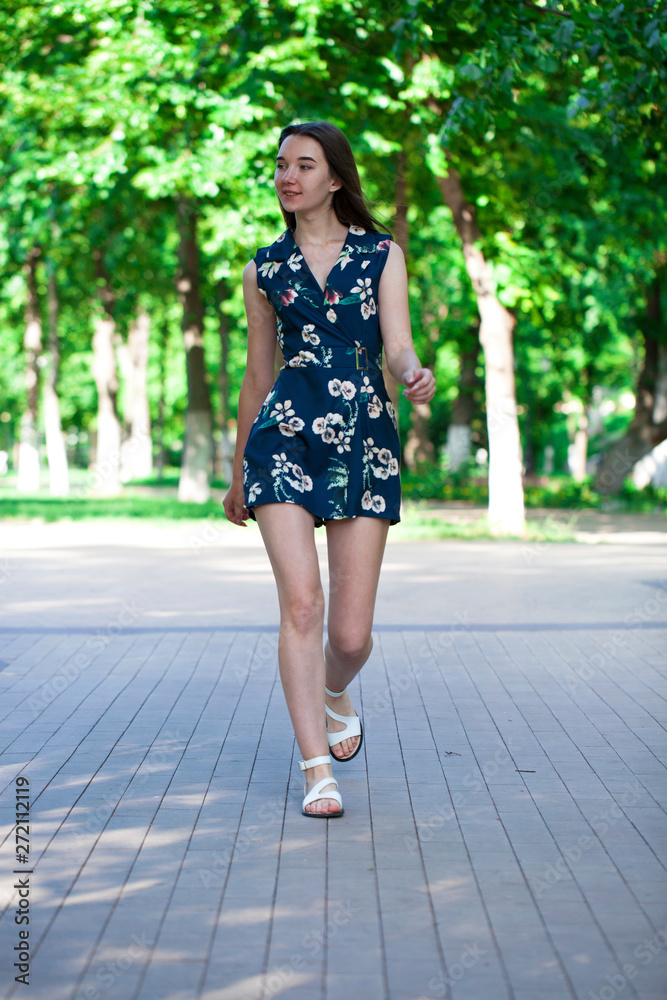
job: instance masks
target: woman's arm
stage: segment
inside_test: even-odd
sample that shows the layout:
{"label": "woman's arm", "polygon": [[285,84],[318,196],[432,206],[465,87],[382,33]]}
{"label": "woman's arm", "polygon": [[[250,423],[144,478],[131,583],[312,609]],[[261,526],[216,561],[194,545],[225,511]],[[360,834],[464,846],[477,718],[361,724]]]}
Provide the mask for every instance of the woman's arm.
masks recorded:
{"label": "woman's arm", "polygon": [[380,279],[378,295],[378,310],[383,343],[389,370],[396,380],[405,386],[404,395],[412,404],[427,403],[433,398],[435,391],[435,378],[430,370],[421,366],[413,346],[408,303],[408,286],[406,266],[401,248],[392,241],[388,254],[388,258]]}
{"label": "woman's arm", "polygon": [[257,286],[257,273],[255,261],[251,261],[245,268],[243,274],[243,290],[248,332],[246,369],[240,391],[238,410],[237,433],[233,467],[232,483],[223,501],[223,505],[227,518],[237,525],[244,526],[249,514],[245,506],[243,487],[243,454],[252,425],[275,380],[276,334],[276,319],[274,311]]}

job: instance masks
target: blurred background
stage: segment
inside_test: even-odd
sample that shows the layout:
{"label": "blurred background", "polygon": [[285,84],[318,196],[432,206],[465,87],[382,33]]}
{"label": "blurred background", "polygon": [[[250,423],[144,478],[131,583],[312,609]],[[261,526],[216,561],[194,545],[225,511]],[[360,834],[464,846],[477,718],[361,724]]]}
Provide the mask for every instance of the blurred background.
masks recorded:
{"label": "blurred background", "polygon": [[663,510],[667,496],[666,169],[664,106],[667,46],[667,10],[660,4],[485,2],[338,0],[160,0],[74,0],[24,4],[5,0],[0,39],[0,516],[77,516],[86,504],[132,502],[134,512],[199,508],[221,514],[219,499],[229,479],[246,336],[241,289],[241,271],[258,247],[270,244],[284,227],[272,181],[278,135],[287,122],[324,118],[343,128],[353,145],[367,197],[407,256],[414,341],[420,357],[438,376],[438,392],[430,407],[399,406],[405,497],[428,502],[487,504],[494,533],[523,533],[526,506]]}

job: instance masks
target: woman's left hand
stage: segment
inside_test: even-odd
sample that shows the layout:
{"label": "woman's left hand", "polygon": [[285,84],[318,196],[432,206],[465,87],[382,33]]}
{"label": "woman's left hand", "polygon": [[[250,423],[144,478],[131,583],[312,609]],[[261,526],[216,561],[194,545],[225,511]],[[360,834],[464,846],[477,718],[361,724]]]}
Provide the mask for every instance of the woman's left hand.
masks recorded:
{"label": "woman's left hand", "polygon": [[413,404],[421,404],[428,403],[434,397],[436,384],[434,374],[427,368],[417,368],[405,372],[401,380],[405,387],[402,394]]}

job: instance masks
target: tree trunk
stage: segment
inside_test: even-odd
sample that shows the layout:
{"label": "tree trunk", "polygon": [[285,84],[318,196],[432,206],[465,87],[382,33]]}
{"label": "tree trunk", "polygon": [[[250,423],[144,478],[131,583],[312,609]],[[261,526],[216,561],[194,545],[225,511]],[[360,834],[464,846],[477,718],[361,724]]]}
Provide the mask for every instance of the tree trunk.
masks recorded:
{"label": "tree trunk", "polygon": [[39,433],[38,426],[39,373],[39,362],[42,346],[42,332],[36,281],[36,266],[41,251],[36,247],[29,252],[25,265],[27,293],[26,304],[26,326],[24,340],[27,405],[21,420],[17,487],[20,492],[32,493],[39,491],[40,481]]}
{"label": "tree trunk", "polygon": [[460,178],[456,171],[450,170],[447,176],[437,178],[445,202],[451,211],[462,244],[466,268],[476,295],[480,319],[479,337],[484,352],[487,420],[489,443],[489,523],[493,534],[525,535],[525,518],[522,476],[522,462],[514,377],[513,334],[515,319],[496,297],[492,274],[481,250],[475,243],[481,238],[476,224],[474,207],[465,201]]}
{"label": "tree trunk", "polygon": [[220,457],[220,474],[224,483],[231,483],[234,445],[228,424],[229,418],[229,344],[230,334],[228,318],[222,307],[229,296],[229,288],[225,278],[221,278],[218,282],[216,288],[216,300],[221,351],[221,358],[219,382],[220,388],[220,420],[221,434]]}
{"label": "tree trunk", "polygon": [[647,291],[647,304],[645,330],[640,331],[644,341],[644,359],[638,377],[634,417],[624,437],[614,444],[606,454],[597,471],[594,484],[596,491],[607,495],[619,492],[636,463],[667,438],[667,418],[662,414],[660,386],[659,382],[661,345],[664,340],[663,320],[660,297],[660,280],[657,275]]}
{"label": "tree trunk", "polygon": [[162,480],[167,459],[164,441],[164,426],[166,383],[167,353],[169,330],[168,322],[165,318],[161,331],[159,361],[159,392],[156,433],[156,447],[157,451],[156,462],[158,479]]}
{"label": "tree trunk", "polygon": [[49,364],[43,390],[44,424],[51,496],[69,496],[69,477],[66,447],[61,423],[58,387],[60,360],[60,352],[58,330],[58,294],[56,280],[55,266],[52,260],[47,260],[48,286],[49,346]]}
{"label": "tree trunk", "polygon": [[97,249],[93,251],[98,283],[98,292],[104,310],[94,318],[93,353],[93,373],[98,395],[98,410],[96,444],[96,457],[93,471],[95,476],[95,491],[97,495],[110,497],[118,495],[121,491],[120,472],[121,429],[117,406],[118,382],[115,348],[114,296],[108,273],[105,267],[101,251]]}
{"label": "tree trunk", "polygon": [[206,375],[203,338],[204,318],[204,307],[200,292],[200,276],[196,210],[188,198],[180,197],[177,203],[177,214],[179,234],[179,269],[177,287],[182,309],[182,328],[185,346],[188,395],[185,435],[178,495],[180,501],[203,503],[209,499],[210,493],[209,479],[211,463],[212,423],[211,405]]}
{"label": "tree trunk", "polygon": [[129,424],[129,437],[123,442],[121,450],[121,477],[124,482],[136,479],[146,479],[151,477],[153,470],[151,429],[147,385],[147,373],[149,352],[150,318],[146,310],[141,308],[129,330],[127,350],[127,401],[124,407],[125,417]]}
{"label": "tree trunk", "polygon": [[462,345],[459,353],[460,369],[457,397],[453,405],[451,422],[448,428],[446,449],[449,462],[449,470],[455,472],[470,458],[472,441],[472,430],[471,425],[475,412],[474,392],[477,381],[475,371],[479,349],[479,323],[470,331],[474,339],[474,346]]}

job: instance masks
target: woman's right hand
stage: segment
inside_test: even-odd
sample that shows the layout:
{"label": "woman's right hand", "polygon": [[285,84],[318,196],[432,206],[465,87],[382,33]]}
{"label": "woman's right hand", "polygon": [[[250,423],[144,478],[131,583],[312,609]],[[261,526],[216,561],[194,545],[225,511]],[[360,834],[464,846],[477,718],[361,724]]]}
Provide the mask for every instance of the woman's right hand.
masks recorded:
{"label": "woman's right hand", "polygon": [[245,497],[242,483],[232,482],[223,500],[223,508],[226,516],[229,521],[239,526],[245,527],[245,521],[251,516],[245,505]]}

